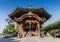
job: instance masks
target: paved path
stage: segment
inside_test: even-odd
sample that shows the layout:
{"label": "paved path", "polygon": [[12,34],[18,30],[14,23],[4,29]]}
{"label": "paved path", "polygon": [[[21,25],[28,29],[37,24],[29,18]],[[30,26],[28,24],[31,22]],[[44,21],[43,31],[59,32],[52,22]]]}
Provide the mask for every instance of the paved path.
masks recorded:
{"label": "paved path", "polygon": [[22,38],[21,39],[19,38],[0,38],[0,42],[60,42],[60,38],[44,38],[32,37],[26,37]]}

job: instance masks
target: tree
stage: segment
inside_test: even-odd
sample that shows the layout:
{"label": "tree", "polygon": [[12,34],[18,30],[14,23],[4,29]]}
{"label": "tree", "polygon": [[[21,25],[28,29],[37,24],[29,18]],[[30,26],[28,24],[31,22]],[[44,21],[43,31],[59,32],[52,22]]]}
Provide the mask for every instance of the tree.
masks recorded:
{"label": "tree", "polygon": [[17,30],[14,25],[15,24],[9,24],[5,27],[7,28],[4,28],[3,33],[10,33],[8,32],[13,33],[17,31]]}
{"label": "tree", "polygon": [[7,33],[12,32],[12,33],[17,31],[18,30],[14,27],[16,26],[14,25],[12,20],[11,19],[7,19],[4,21],[7,21],[8,25],[7,25],[5,29],[4,27],[3,33]]}
{"label": "tree", "polygon": [[60,20],[59,20],[55,22],[46,26],[43,28],[41,29],[44,30],[49,30],[47,31],[51,30],[58,29],[60,28]]}

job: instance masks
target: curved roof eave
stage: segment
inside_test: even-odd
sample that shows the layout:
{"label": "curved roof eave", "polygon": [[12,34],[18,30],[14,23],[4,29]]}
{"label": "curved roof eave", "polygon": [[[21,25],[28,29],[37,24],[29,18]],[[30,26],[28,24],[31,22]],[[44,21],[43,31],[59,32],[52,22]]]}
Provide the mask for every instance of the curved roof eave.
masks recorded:
{"label": "curved roof eave", "polygon": [[[23,13],[25,11],[29,11],[29,9],[27,8],[21,8],[17,7],[15,11],[11,14],[8,16],[12,19],[15,14],[16,16],[17,11],[18,13],[20,9],[20,12],[22,9]],[[47,21],[51,16],[51,15],[47,13],[44,9],[45,8],[40,8],[38,9],[32,9],[30,10],[37,11],[41,11],[41,13],[45,13],[43,14],[47,17]],[[23,12],[23,10],[24,10],[24,11]]]}

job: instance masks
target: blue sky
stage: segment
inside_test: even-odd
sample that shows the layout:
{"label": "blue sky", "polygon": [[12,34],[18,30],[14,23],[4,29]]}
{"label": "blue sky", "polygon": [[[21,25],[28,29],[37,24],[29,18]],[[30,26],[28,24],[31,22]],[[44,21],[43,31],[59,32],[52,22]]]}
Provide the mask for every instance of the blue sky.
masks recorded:
{"label": "blue sky", "polygon": [[56,21],[60,19],[60,0],[0,0],[0,32],[1,34],[4,28],[7,24],[8,23],[4,20],[8,18],[8,15],[12,13],[16,8],[16,7],[20,6],[18,7],[28,8],[29,3],[31,3],[33,8],[39,8],[43,7],[45,10],[47,12],[53,16],[49,19],[49,20],[45,22],[45,25],[47,25]]}

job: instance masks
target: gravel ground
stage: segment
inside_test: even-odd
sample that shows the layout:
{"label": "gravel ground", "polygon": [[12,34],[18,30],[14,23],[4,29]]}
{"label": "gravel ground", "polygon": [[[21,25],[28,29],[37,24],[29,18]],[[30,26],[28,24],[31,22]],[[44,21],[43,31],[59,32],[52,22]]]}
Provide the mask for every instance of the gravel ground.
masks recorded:
{"label": "gravel ground", "polygon": [[0,38],[0,42],[60,42],[60,38],[49,38],[51,37],[47,38],[45,36],[45,38],[33,37],[25,37],[23,38]]}

